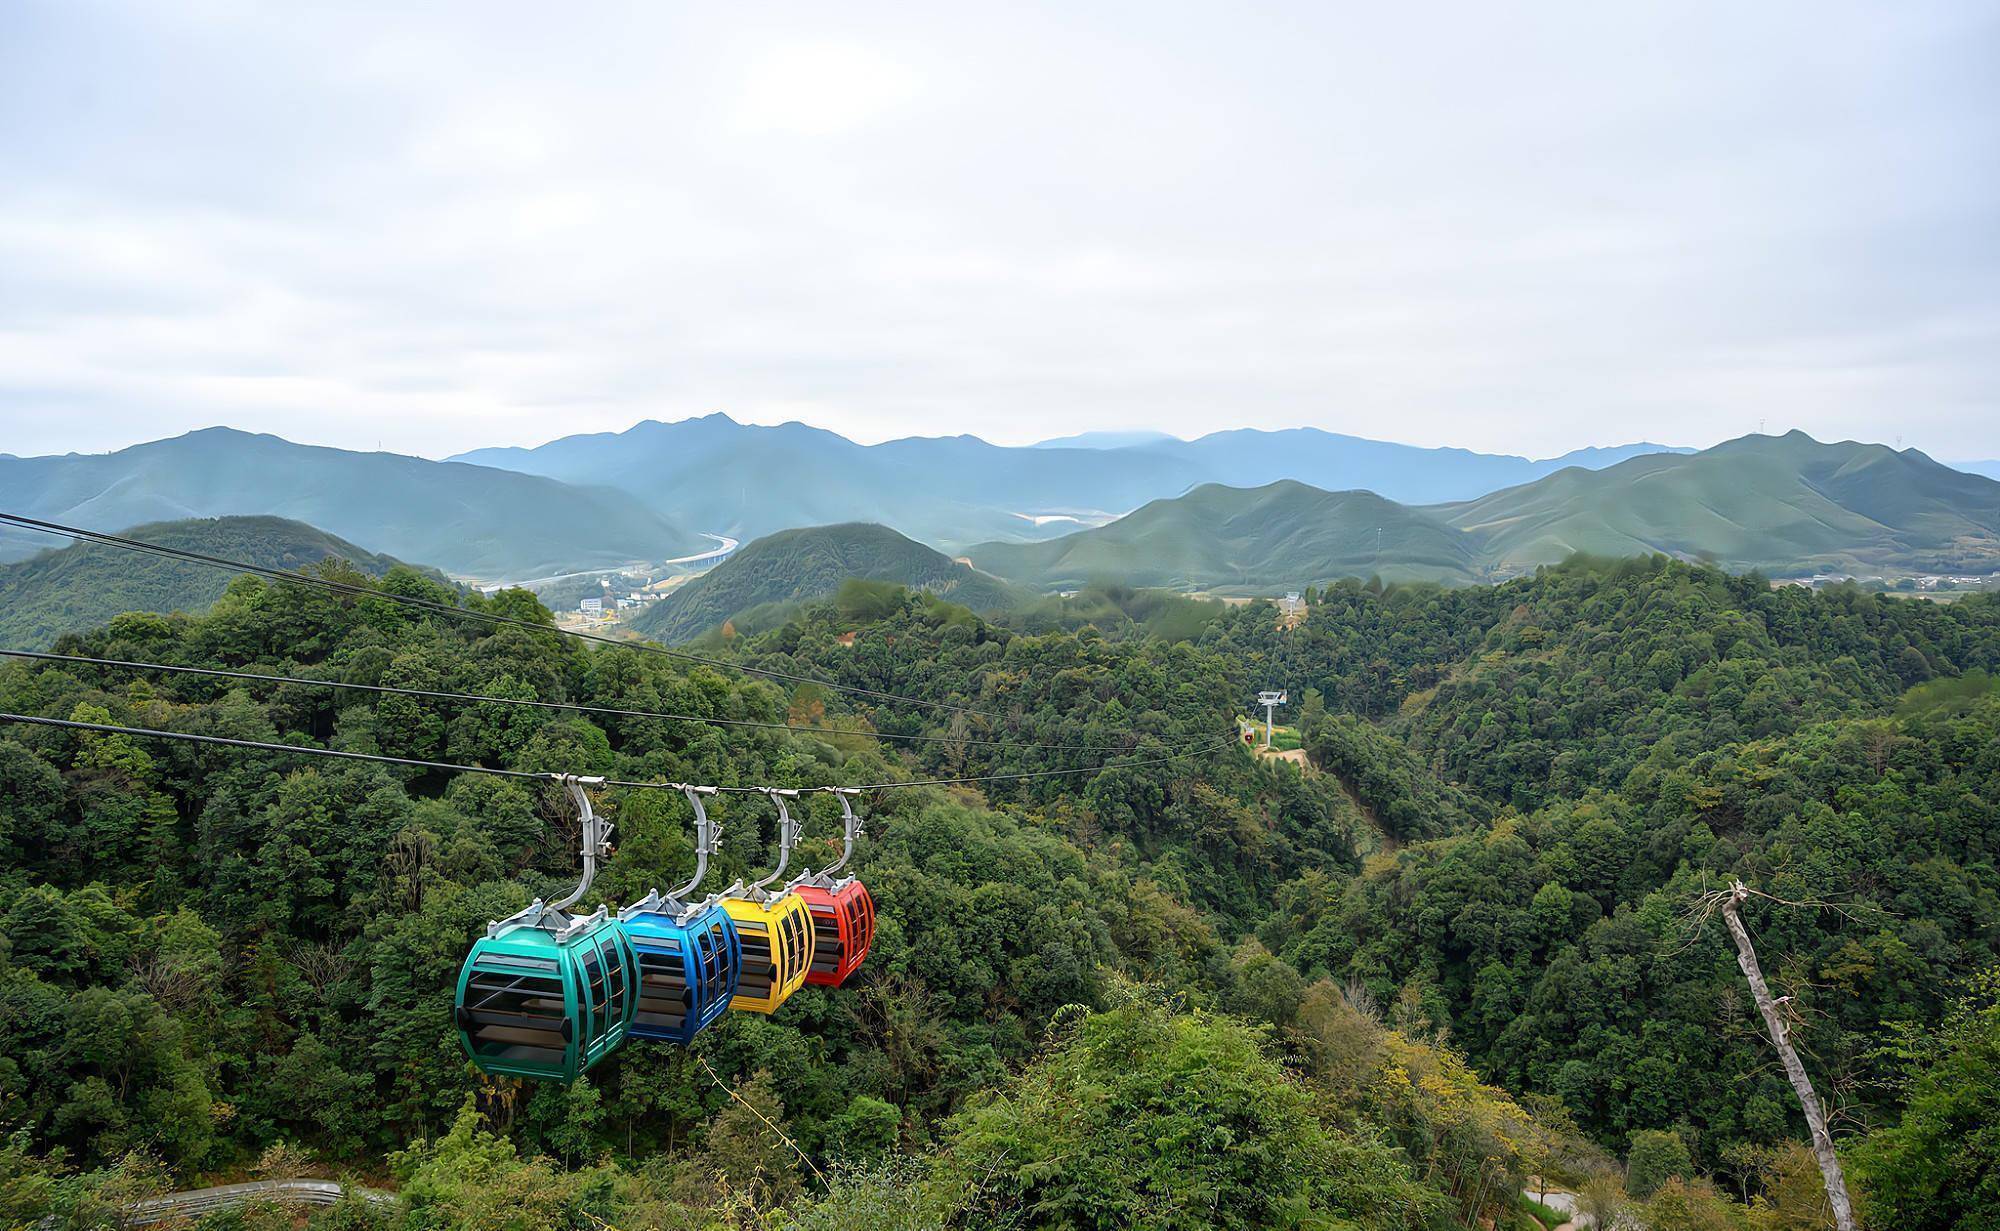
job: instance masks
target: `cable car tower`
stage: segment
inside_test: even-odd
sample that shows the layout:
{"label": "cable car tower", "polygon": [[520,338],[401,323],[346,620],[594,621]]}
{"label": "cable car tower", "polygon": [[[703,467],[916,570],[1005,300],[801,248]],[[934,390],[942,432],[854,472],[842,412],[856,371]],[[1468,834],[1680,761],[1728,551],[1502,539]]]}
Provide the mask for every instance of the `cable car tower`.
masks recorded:
{"label": "cable car tower", "polygon": [[1266,728],[1264,746],[1268,750],[1272,745],[1272,735],[1274,722],[1273,715],[1276,707],[1287,703],[1288,695],[1283,689],[1276,691],[1261,691],[1258,695],[1258,703],[1266,709]]}

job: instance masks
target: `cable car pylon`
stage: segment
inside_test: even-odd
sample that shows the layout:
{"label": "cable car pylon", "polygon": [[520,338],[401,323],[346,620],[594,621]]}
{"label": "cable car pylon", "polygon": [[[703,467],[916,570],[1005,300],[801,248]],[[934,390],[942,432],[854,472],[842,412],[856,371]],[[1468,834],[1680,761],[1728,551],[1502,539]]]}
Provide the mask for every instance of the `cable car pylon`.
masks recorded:
{"label": "cable car pylon", "polygon": [[1274,724],[1274,711],[1276,707],[1288,703],[1288,693],[1283,690],[1269,690],[1258,693],[1258,703],[1266,708],[1266,722],[1264,742],[1263,746],[1267,749],[1271,748]]}

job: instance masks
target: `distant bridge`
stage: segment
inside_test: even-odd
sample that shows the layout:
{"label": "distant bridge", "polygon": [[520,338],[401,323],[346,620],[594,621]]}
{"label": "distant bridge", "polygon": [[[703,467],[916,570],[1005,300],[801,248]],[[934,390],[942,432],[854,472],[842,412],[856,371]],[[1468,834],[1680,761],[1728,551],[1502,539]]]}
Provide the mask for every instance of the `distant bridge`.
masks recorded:
{"label": "distant bridge", "polygon": [[739,545],[739,540],[728,536],[706,532],[702,532],[704,537],[715,540],[719,546],[706,552],[664,561],[663,565],[678,565],[717,561],[733,553]]}

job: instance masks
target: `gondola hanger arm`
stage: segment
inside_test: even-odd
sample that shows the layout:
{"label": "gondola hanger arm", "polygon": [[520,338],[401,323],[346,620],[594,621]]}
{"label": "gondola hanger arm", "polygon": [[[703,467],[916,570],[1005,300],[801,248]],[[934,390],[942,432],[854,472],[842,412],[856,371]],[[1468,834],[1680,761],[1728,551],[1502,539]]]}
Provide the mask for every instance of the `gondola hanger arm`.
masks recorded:
{"label": "gondola hanger arm", "polygon": [[597,816],[591,804],[586,786],[601,785],[605,782],[604,776],[556,775],[580,810],[581,835],[582,876],[575,890],[560,900],[549,904],[549,910],[564,911],[582,898],[594,880],[599,859],[608,858],[611,851],[610,836],[614,827]]}
{"label": "gondola hanger arm", "polygon": [[709,859],[717,851],[722,829],[720,823],[709,817],[703,798],[716,794],[716,787],[687,784],[676,784],[692,807],[695,817],[695,850],[697,862],[693,875],[688,883],[669,894],[669,900],[677,904],[687,895],[693,892],[705,877]]}
{"label": "gondola hanger arm", "polygon": [[854,811],[852,800],[861,793],[857,788],[829,787],[824,789],[835,796],[843,810],[843,847],[841,855],[835,862],[819,871],[817,877],[830,879],[848,863],[852,856],[857,841],[863,832],[863,823]]}
{"label": "gondola hanger arm", "polygon": [[779,812],[777,835],[779,846],[779,862],[770,874],[753,883],[750,887],[752,891],[759,891],[780,878],[788,866],[791,853],[799,840],[801,831],[800,822],[791,814],[787,801],[798,799],[800,791],[795,789],[765,787],[758,790],[769,797]]}

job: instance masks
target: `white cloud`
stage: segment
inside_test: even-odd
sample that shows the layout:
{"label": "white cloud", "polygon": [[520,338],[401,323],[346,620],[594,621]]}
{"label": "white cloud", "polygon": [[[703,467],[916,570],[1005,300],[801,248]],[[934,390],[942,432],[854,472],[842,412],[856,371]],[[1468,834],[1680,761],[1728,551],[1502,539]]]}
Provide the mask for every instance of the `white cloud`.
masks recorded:
{"label": "white cloud", "polygon": [[910,102],[919,92],[919,78],[906,66],[866,46],[838,41],[780,46],[757,56],[744,71],[736,122],[749,133],[769,131],[815,137],[831,136],[861,127],[887,111]]}
{"label": "white cloud", "polygon": [[0,17],[0,451],[96,450],[218,421],[324,443],[437,454],[721,409],[753,422],[802,417],[864,438],[965,431],[1014,442],[1090,428],[1158,427],[1187,437],[1219,426],[1312,424],[1363,435],[1536,454],[1642,437],[1700,444],[1766,426],[1913,443],[1946,457],[2000,454],[2000,167],[1991,158],[2000,110],[1989,50],[2000,20],[1971,2],[1835,11],[1805,4],[1645,11],[1577,2],[1536,11],[1323,5],[934,8],[875,5],[642,6],[559,23],[536,7],[486,4],[414,14],[12,5]]}

